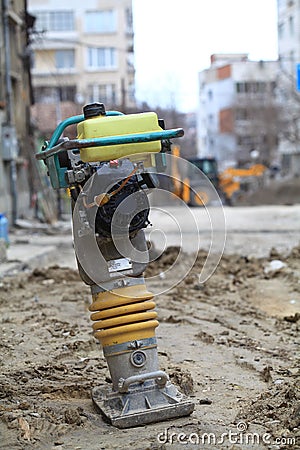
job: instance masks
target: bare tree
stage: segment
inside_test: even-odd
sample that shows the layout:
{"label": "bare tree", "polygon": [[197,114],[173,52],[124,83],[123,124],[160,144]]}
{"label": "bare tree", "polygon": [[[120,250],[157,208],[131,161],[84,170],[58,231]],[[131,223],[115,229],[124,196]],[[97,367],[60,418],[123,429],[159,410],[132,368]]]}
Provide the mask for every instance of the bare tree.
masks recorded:
{"label": "bare tree", "polygon": [[257,82],[248,84],[249,92],[239,96],[239,101],[233,106],[234,128],[234,132],[236,136],[237,148],[236,158],[238,165],[244,166],[254,161],[264,164],[269,167],[277,158],[278,146],[278,138],[280,119],[280,108],[275,96],[275,83],[262,83]]}
{"label": "bare tree", "polygon": [[299,147],[300,145],[300,92],[297,92],[295,84],[295,77],[282,67],[278,76],[277,91],[277,96],[279,100],[279,135],[280,139],[288,143],[292,151],[300,151]]}

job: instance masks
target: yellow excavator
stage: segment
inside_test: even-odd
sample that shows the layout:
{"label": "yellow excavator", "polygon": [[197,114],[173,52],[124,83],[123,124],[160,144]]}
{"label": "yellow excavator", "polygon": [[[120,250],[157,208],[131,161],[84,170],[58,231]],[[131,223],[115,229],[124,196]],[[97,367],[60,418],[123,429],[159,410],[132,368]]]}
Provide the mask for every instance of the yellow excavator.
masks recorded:
{"label": "yellow excavator", "polygon": [[[173,146],[172,151],[172,162],[171,166],[173,183],[173,193],[180,198],[186,203],[192,206],[201,206],[209,204],[215,196],[214,188],[219,192],[219,183],[217,163],[214,158],[192,158],[187,160],[190,164],[185,166],[177,163],[178,160],[176,159],[180,157],[180,148],[177,146]],[[199,170],[204,173],[205,177],[201,177]]]}
{"label": "yellow excavator", "polygon": [[261,164],[255,164],[247,168],[234,168],[232,167],[228,168],[219,174],[219,186],[221,190],[224,194],[226,200],[228,204],[234,204],[234,200],[239,196],[247,195],[247,192],[252,191],[257,189],[267,168]]}

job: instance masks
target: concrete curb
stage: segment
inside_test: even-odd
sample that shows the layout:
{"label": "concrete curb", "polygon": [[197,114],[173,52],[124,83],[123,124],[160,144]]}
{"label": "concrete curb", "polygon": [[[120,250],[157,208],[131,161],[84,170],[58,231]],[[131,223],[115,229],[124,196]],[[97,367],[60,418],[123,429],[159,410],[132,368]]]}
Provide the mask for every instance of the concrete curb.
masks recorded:
{"label": "concrete curb", "polygon": [[5,262],[0,264],[0,278],[7,276],[12,276],[27,269],[31,270],[38,267],[42,267],[50,263],[55,261],[55,257],[57,253],[57,247],[53,246],[39,247],[30,245],[25,247],[21,245],[17,251],[13,250],[11,253],[14,257],[9,256],[9,250],[8,255],[9,259]]}

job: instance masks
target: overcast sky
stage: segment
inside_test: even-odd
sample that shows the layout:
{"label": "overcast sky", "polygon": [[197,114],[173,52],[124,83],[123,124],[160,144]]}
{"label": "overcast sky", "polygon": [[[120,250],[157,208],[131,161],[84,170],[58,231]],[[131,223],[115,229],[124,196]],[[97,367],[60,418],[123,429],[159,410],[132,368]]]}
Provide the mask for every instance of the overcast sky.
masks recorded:
{"label": "overcast sky", "polygon": [[210,55],[214,53],[248,53],[250,59],[257,60],[263,59],[268,60],[277,59],[277,13],[276,0],[133,0],[135,43],[136,91],[138,101],[144,100],[154,107],[160,104],[164,106],[175,104],[178,109],[185,112],[195,110],[197,106],[197,73],[210,66]]}

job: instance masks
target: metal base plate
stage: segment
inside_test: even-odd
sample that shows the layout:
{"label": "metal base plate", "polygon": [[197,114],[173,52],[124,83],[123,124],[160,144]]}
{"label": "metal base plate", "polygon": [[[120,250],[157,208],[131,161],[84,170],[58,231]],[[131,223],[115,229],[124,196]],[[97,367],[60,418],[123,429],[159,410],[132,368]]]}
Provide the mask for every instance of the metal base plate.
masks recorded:
{"label": "metal base plate", "polygon": [[133,390],[124,394],[110,391],[106,388],[100,387],[93,388],[92,397],[95,404],[100,410],[106,420],[114,426],[120,428],[127,428],[141,426],[151,423],[158,422],[190,415],[194,409],[194,403],[178,391],[175,386],[168,382],[164,388],[160,388],[154,385]]}

